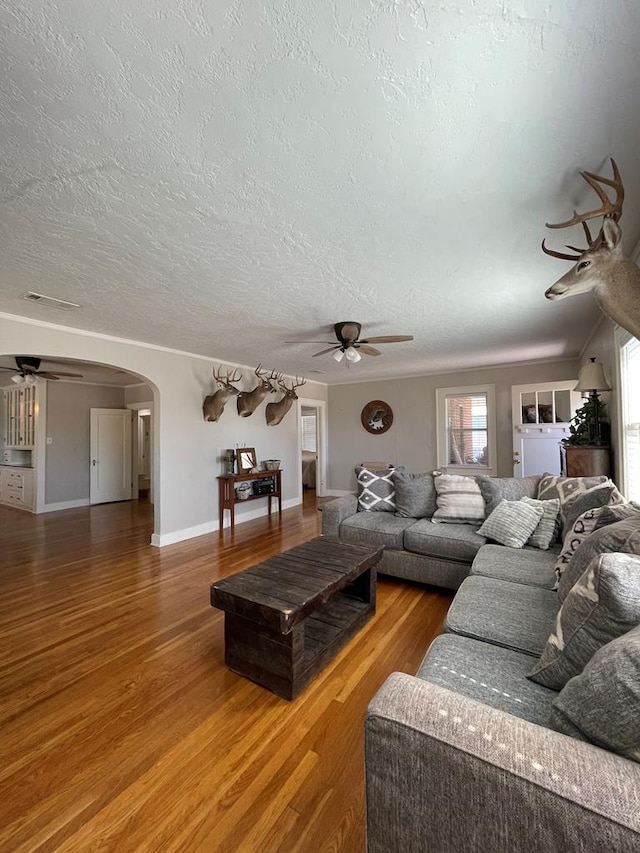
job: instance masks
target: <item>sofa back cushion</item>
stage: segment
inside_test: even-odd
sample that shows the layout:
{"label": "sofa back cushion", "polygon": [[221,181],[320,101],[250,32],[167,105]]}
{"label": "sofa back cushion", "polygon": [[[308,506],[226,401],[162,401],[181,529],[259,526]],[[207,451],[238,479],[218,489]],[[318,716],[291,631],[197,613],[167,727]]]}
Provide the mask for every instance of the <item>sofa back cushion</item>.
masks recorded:
{"label": "sofa back cushion", "polygon": [[410,473],[400,469],[393,469],[392,474],[392,480],[395,490],[396,515],[407,518],[431,518],[437,508],[436,500],[437,496],[434,484],[434,473]]}
{"label": "sofa back cushion", "polygon": [[433,514],[432,521],[437,522],[480,525],[485,517],[485,505],[479,486],[474,477],[458,475],[434,473],[434,483],[437,495],[437,508]]}
{"label": "sofa back cushion", "polygon": [[519,500],[524,497],[537,498],[538,486],[541,478],[539,475],[520,478],[492,477],[479,474],[476,478],[485,504],[485,513],[487,518],[502,500],[513,501]]}
{"label": "sofa back cushion", "polygon": [[357,487],[358,511],[396,512],[395,495],[395,487],[392,477],[393,472],[399,470],[405,470],[401,468],[372,471],[362,466],[355,467]]}

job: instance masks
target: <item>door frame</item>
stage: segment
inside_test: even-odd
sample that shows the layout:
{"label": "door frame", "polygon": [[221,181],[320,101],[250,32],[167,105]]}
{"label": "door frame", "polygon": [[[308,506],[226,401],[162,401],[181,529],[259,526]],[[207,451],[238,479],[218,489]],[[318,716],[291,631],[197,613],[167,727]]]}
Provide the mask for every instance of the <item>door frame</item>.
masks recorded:
{"label": "door frame", "polygon": [[150,459],[149,474],[150,478],[149,499],[150,504],[154,505],[154,488],[155,484],[154,471],[154,461],[155,457],[154,446],[154,401],[145,401],[147,402],[127,403],[125,407],[135,412],[135,416],[132,420],[132,479],[133,485],[132,498],[137,500],[139,496],[138,481],[138,430],[139,412],[144,411],[149,411],[150,419],[149,429],[150,433],[149,450]]}
{"label": "door frame", "polygon": [[327,401],[308,398],[298,398],[297,407],[297,485],[299,502],[303,501],[302,470],[302,436],[301,415],[303,407],[316,409],[317,414],[316,423],[317,437],[316,497],[322,497],[327,495],[327,450],[328,446],[327,411]]}

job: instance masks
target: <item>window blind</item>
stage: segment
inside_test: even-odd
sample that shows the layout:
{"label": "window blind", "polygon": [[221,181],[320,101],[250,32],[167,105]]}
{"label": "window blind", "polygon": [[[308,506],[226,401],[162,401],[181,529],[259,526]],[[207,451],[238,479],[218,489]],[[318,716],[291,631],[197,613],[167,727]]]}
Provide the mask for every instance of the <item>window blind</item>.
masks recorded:
{"label": "window blind", "polygon": [[446,398],[447,412],[447,464],[456,466],[465,465],[487,465],[488,430],[487,411],[487,397],[486,393],[449,396]]}
{"label": "window blind", "polygon": [[315,412],[314,414],[301,416],[302,424],[302,450],[317,452],[317,418]]}

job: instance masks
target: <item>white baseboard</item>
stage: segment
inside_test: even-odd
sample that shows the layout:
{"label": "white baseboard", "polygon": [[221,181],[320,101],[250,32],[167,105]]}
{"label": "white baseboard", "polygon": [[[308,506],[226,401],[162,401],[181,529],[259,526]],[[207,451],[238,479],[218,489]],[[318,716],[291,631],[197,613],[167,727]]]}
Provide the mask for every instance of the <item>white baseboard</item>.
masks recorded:
{"label": "white baseboard", "polygon": [[88,498],[78,499],[69,501],[47,504],[36,510],[36,514],[46,513],[81,507],[90,505],[90,502]]}
{"label": "white baseboard", "polygon": [[[161,547],[215,532],[219,530],[219,524],[217,519],[203,524],[163,534],[152,534],[150,545],[157,547]],[[261,507],[243,513],[239,516],[236,512],[235,522],[236,526],[246,521],[254,520],[268,515],[268,507]],[[285,510],[301,504],[300,498],[294,498],[282,502],[282,509]],[[228,514],[225,514],[225,529],[229,528]],[[272,507],[272,513],[276,514],[278,510]]]}

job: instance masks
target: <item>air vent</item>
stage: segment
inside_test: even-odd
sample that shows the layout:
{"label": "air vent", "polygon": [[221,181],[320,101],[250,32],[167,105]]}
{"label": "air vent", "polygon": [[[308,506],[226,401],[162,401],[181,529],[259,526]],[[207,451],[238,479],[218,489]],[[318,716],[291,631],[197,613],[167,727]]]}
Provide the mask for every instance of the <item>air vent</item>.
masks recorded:
{"label": "air vent", "polygon": [[34,292],[29,291],[22,297],[27,301],[34,302],[49,307],[51,307],[63,310],[73,310],[79,308],[79,304]]}

